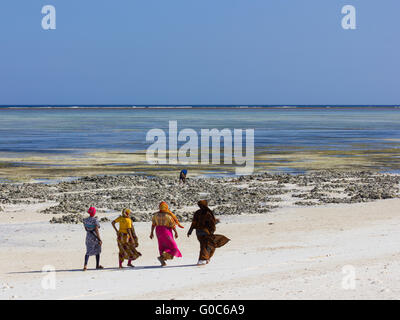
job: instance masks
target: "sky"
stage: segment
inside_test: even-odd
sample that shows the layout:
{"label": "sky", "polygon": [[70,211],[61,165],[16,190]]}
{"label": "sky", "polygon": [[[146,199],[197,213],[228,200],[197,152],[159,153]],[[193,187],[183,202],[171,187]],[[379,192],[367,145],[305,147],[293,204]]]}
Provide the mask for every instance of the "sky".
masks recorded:
{"label": "sky", "polygon": [[[399,76],[400,72],[400,0],[328,0],[107,0],[0,0],[0,105],[219,105],[286,105],[384,105],[400,104]],[[343,30],[341,21],[344,16],[341,12],[343,5],[352,5],[356,8],[357,30]],[[56,10],[56,30],[42,29],[42,8],[46,5],[53,5]]]}

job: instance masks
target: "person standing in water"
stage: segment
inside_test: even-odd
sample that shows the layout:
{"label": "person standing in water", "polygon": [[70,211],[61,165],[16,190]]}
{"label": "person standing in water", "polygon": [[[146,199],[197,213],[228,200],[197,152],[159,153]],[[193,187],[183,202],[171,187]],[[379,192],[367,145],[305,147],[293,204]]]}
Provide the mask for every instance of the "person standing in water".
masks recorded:
{"label": "person standing in water", "polygon": [[95,218],[96,210],[94,207],[90,207],[88,211],[90,217],[83,220],[84,227],[87,233],[86,236],[86,252],[84,262],[84,266],[83,271],[86,271],[88,262],[89,256],[96,255],[96,269],[104,269],[100,264],[100,256],[102,244],[99,231],[100,225],[96,217]]}
{"label": "person standing in water", "polygon": [[154,235],[154,230],[156,230],[156,234],[158,241],[159,252],[160,256],[157,258],[161,264],[161,266],[166,266],[166,260],[171,260],[175,257],[182,257],[182,255],[178,248],[173,236],[172,231],[174,232],[176,238],[178,238],[178,234],[176,230],[176,225],[183,228],[180,224],[176,216],[170,211],[167,202],[161,202],[159,206],[159,212],[153,214],[151,231],[150,235],[150,239],[153,239]]}
{"label": "person standing in water", "polygon": [[194,213],[194,214],[191,226],[187,234],[189,238],[194,229],[196,229],[196,235],[198,240],[200,244],[200,251],[199,256],[198,265],[204,265],[209,263],[211,258],[214,254],[216,249],[225,245],[225,244],[231,240],[222,235],[214,234],[216,230],[216,224],[220,221],[216,219],[212,211],[208,207],[208,203],[205,199],[198,202],[199,210]]}
{"label": "person standing in water", "polygon": [[[119,268],[122,269],[123,268],[122,264],[125,259],[129,260],[127,266],[134,267],[134,265],[132,265],[132,261],[135,260],[141,256],[141,253],[136,250],[138,246],[138,239],[136,235],[130,214],[132,213],[130,209],[124,209],[121,216],[116,219],[112,221],[112,225],[115,230],[117,234],[117,242],[119,250]],[[119,223],[119,231],[115,226],[116,223]]]}

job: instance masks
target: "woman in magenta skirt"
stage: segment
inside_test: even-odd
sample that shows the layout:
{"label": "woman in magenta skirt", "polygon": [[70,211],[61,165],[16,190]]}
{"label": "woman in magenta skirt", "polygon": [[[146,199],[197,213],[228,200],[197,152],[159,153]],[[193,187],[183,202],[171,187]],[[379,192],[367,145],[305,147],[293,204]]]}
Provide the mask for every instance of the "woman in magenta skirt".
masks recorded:
{"label": "woman in magenta skirt", "polygon": [[176,217],[169,209],[167,203],[163,202],[160,205],[160,211],[154,214],[152,220],[152,225],[151,230],[150,239],[153,239],[155,229],[158,241],[159,253],[160,255],[158,259],[162,266],[166,266],[166,260],[171,260],[175,257],[183,257],[176,243],[172,232],[174,232],[176,238],[178,238],[178,234],[176,230],[176,225],[183,228]]}

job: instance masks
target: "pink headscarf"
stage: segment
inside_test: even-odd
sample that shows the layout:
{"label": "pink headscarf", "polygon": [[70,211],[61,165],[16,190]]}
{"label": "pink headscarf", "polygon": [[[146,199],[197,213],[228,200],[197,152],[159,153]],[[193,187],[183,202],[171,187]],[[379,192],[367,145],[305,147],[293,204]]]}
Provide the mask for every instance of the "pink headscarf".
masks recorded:
{"label": "pink headscarf", "polygon": [[88,211],[89,215],[92,217],[94,217],[96,213],[96,211],[95,207],[90,207]]}

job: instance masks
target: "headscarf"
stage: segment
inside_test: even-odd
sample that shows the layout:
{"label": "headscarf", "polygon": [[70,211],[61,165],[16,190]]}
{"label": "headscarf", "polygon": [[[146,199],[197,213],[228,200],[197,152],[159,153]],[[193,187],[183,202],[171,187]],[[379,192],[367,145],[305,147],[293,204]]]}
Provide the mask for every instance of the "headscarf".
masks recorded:
{"label": "headscarf", "polygon": [[208,206],[208,201],[206,200],[200,200],[199,202],[198,200],[198,205],[203,213],[210,213],[214,219],[214,220],[216,219],[214,213],[212,211]]}
{"label": "headscarf", "polygon": [[180,223],[178,219],[175,214],[172,213],[169,209],[168,204],[164,201],[160,203],[159,208],[160,212],[164,213],[168,213],[172,218],[177,225],[181,228],[184,228]]}
{"label": "headscarf", "polygon": [[94,217],[96,213],[96,211],[95,207],[90,207],[88,211],[89,215],[92,217]]}
{"label": "headscarf", "polygon": [[122,210],[122,215],[123,217],[128,218],[129,216],[132,212],[130,209],[126,208]]}
{"label": "headscarf", "polygon": [[198,206],[203,209],[203,208],[205,209],[209,209],[208,206],[208,201],[206,200],[202,200],[198,201]]}

